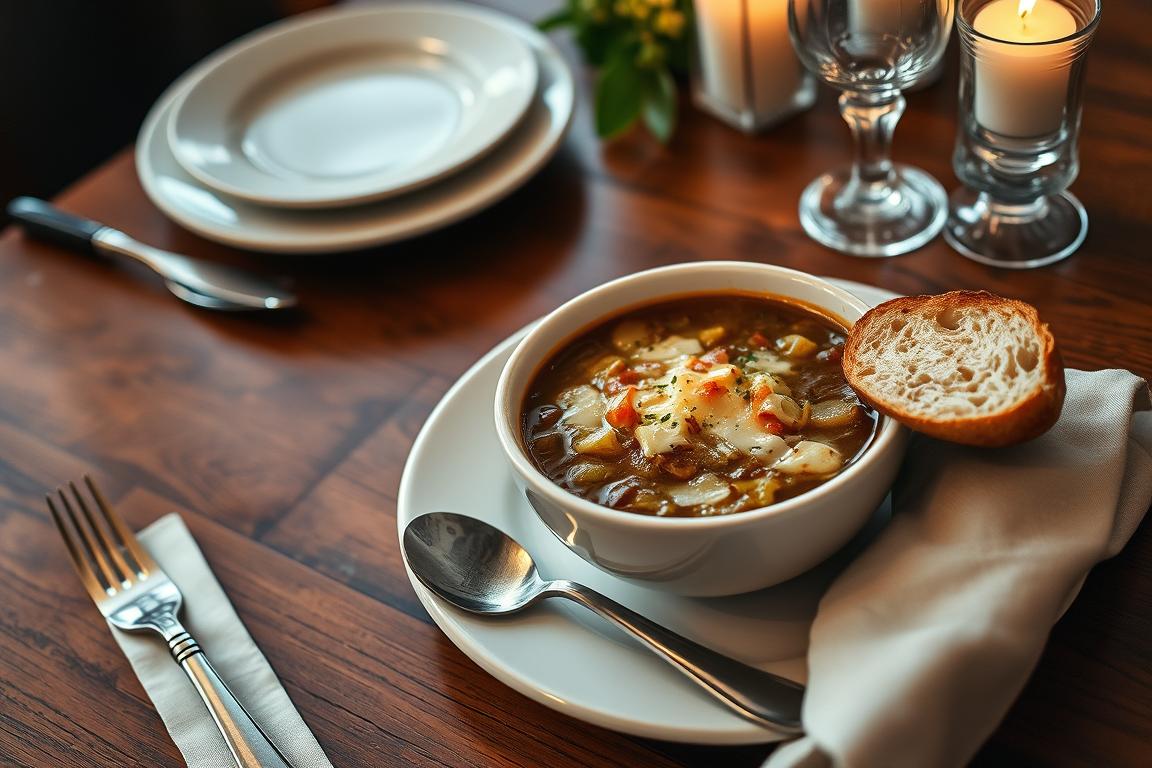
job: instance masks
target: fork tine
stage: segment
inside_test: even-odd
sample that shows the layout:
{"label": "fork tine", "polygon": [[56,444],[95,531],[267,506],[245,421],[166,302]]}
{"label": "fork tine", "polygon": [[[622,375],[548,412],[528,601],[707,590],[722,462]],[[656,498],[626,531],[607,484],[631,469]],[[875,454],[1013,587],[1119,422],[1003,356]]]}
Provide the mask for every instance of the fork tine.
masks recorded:
{"label": "fork tine", "polygon": [[151,571],[158,569],[151,557],[140,545],[135,535],[125,524],[122,519],[110,506],[100,490],[91,477],[85,474],[83,479],[103,516],[121,547],[129,554],[135,565],[136,573],[142,578],[146,578]]}
{"label": "fork tine", "polygon": [[57,494],[74,529],[79,533],[89,560],[95,564],[99,574],[107,585],[109,594],[114,593],[121,588],[121,581],[108,562],[107,555],[97,543],[88,527],[83,524],[62,488],[57,488]]}
{"label": "fork tine", "polygon": [[90,529],[95,535],[101,548],[102,554],[110,561],[110,566],[116,571],[117,581],[123,584],[129,584],[135,580],[135,572],[128,564],[116,544],[101,525],[97,522],[75,483],[70,481],[68,485],[74,499]]}
{"label": "fork tine", "polygon": [[83,584],[94,600],[99,601],[107,597],[109,593],[107,582],[102,582],[98,573],[93,569],[91,556],[87,559],[83,556],[77,543],[76,534],[72,533],[64,522],[61,515],[53,501],[51,494],[47,494],[46,499],[49,510],[71,556],[75,569],[80,577]]}

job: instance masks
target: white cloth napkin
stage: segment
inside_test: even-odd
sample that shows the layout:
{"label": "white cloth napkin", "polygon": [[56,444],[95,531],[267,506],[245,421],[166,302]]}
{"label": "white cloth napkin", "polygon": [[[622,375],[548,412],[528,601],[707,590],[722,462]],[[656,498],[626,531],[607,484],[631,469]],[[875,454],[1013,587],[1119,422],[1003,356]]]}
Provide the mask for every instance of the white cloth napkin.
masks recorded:
{"label": "white cloth napkin", "polygon": [[[262,653],[258,649],[221,588],[182,519],[175,513],[162,517],[137,535],[145,548],[181,590],[185,601],[181,620],[227,685],[295,768],[333,768],[308,727],[304,723]],[[236,768],[226,744],[189,679],[171,657],[165,643],[155,634],[132,634],[112,628],[113,635],[127,657],[189,768]]]}
{"label": "white cloth napkin", "polygon": [[1068,394],[1060,420],[1047,434],[1026,444],[1006,449],[973,449],[916,436],[893,493],[893,522],[837,580],[821,601],[810,635],[808,691],[802,715],[808,735],[775,751],[765,768],[871,768],[942,768],[965,765],[1000,722],[1037,663],[1050,630],[1078,592],[1089,568],[1123,548],[1152,502],[1152,424],[1147,383],[1127,371],[1068,372]]}

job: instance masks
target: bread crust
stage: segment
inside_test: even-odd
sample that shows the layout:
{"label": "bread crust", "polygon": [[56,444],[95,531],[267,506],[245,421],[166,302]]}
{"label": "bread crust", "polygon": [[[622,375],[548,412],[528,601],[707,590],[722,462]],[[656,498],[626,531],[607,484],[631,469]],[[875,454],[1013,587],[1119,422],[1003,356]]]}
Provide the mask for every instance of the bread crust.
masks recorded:
{"label": "bread crust", "polygon": [[[847,381],[860,397],[872,407],[915,430],[942,440],[982,447],[1002,447],[1030,440],[1046,432],[1059,418],[1065,394],[1064,365],[1048,325],[1041,322],[1037,310],[1025,302],[1001,297],[985,291],[953,291],[945,294],[896,298],[878,305],[859,319],[849,333],[844,348],[842,366]],[[997,412],[983,416],[926,418],[907,411],[907,404],[882,398],[869,387],[861,372],[876,364],[868,357],[874,353],[862,347],[899,315],[935,313],[958,308],[974,311],[1002,309],[1024,316],[1040,341],[1042,373],[1040,385],[1026,397]]]}

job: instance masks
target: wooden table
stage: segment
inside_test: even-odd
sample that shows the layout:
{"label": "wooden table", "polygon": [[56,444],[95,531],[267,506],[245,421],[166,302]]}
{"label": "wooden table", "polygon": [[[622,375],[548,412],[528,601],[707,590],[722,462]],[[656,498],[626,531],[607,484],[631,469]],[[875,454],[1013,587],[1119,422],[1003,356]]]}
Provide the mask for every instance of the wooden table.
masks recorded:
{"label": "wooden table", "polygon": [[[193,310],[172,299],[160,285],[7,231],[0,239],[0,676],[0,764],[37,766],[178,765],[180,756],[72,571],[42,502],[45,490],[84,472],[94,472],[135,527],[174,509],[182,512],[235,606],[336,766],[673,766],[758,765],[769,749],[691,747],[636,739],[573,721],[513,692],[484,673],[445,639],[416,600],[402,568],[395,537],[395,492],[409,446],[429,412],[453,381],[488,348],[563,300],[612,277],[670,262],[726,258],[771,263],[872,283],[904,294],[981,287],[1032,301],[1051,324],[1069,365],[1086,368],[1122,366],[1152,377],[1152,194],[1152,5],[1116,2],[1107,9],[1088,73],[1081,175],[1073,188],[1090,210],[1092,228],[1083,250],[1062,265],[1031,272],[996,271],[964,260],[939,241],[910,256],[874,261],[847,258],[812,244],[798,228],[795,203],[805,182],[849,156],[848,135],[826,90],[812,111],[760,138],[747,138],[689,109],[668,149],[638,134],[602,147],[593,134],[586,72],[573,131],[556,160],[517,194],[469,221],[416,241],[355,255],[282,258],[244,256],[196,237],[167,221],[142,193],[128,149],[59,197],[61,207],[116,225],[149,242],[207,259],[240,260],[296,276],[306,309],[294,317],[235,316]],[[1094,569],[1080,597],[1058,625],[1033,680],[978,760],[984,764],[1145,766],[1152,760],[1152,536],[1146,524],[1120,556]],[[949,163],[955,130],[956,59],[953,51],[942,83],[914,96],[897,133],[896,154],[954,185]]]}

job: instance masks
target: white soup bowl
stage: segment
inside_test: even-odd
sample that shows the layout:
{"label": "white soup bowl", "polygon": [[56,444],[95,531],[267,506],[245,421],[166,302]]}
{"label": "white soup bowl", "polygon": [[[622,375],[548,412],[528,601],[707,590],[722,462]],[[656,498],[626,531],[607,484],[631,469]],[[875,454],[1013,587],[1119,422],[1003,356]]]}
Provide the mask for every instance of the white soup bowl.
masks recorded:
{"label": "white soup bowl", "polygon": [[753,263],[720,261],[682,264],[641,272],[609,282],[572,299],[542,319],[518,345],[500,375],[495,398],[495,421],[499,438],[517,483],[542,521],[569,548],[590,563],[617,576],[645,586],[691,596],[717,596],[749,592],[786,581],[827,559],[861,528],[886,496],[902,460],[906,437],[904,427],[881,415],[873,438],[861,454],[832,479],[799,495],[763,508],[715,517],[657,517],[613,509],[577,496],[559,487],[536,467],[525,446],[522,430],[524,398],[538,370],[561,348],[594,325],[634,307],[687,295],[730,292],[796,300],[851,325],[870,308],[852,294],[815,276],[785,268]]}

